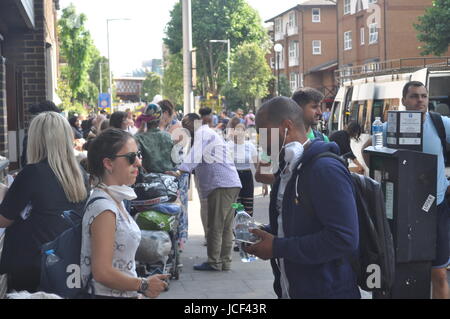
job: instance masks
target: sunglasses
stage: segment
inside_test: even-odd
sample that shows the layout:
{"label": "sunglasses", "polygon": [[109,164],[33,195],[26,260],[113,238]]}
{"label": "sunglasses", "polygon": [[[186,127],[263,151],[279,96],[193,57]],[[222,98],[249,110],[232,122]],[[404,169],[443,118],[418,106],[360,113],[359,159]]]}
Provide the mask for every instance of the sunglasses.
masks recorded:
{"label": "sunglasses", "polygon": [[122,158],[127,158],[128,161],[130,165],[134,165],[136,161],[137,158],[142,159],[142,154],[139,150],[138,152],[134,152],[122,155],[116,155],[111,159],[119,158],[124,157]]}

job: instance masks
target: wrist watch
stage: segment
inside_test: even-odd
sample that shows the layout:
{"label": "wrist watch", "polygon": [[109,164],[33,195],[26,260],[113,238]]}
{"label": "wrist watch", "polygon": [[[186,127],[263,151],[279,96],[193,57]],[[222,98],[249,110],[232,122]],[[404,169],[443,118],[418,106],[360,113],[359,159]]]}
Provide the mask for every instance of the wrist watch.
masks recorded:
{"label": "wrist watch", "polygon": [[149,288],[149,284],[146,278],[140,278],[141,281],[140,286],[138,292],[139,293],[145,295],[146,292]]}

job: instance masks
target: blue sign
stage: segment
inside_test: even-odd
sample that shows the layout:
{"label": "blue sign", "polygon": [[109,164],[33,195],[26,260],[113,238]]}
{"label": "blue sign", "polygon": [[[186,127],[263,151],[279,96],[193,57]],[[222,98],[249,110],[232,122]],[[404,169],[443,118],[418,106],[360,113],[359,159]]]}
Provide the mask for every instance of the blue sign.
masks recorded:
{"label": "blue sign", "polygon": [[101,93],[100,95],[99,93],[98,106],[98,107],[103,109],[112,107],[111,106],[111,101],[110,94],[108,93]]}

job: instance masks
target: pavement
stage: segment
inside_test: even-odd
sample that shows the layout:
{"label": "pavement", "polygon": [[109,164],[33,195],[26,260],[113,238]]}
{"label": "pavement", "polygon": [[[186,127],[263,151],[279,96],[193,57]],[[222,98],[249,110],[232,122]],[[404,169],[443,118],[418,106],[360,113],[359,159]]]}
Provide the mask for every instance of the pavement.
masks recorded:
{"label": "pavement", "polygon": [[[181,262],[183,265],[183,269],[180,275],[180,280],[171,280],[169,291],[160,295],[159,299],[275,299],[277,298],[273,290],[273,275],[269,262],[259,260],[249,263],[245,263],[241,262],[238,252],[233,252],[233,262],[230,271],[220,272],[202,272],[193,270],[193,265],[201,263],[207,260],[207,252],[204,243],[204,233],[200,217],[200,205],[198,197],[194,187],[192,201],[189,202],[188,214],[189,222],[189,238],[184,251],[181,256]],[[258,185],[255,189],[255,209],[254,216],[256,221],[263,223],[268,223],[268,216],[269,198],[261,196],[262,188]]]}

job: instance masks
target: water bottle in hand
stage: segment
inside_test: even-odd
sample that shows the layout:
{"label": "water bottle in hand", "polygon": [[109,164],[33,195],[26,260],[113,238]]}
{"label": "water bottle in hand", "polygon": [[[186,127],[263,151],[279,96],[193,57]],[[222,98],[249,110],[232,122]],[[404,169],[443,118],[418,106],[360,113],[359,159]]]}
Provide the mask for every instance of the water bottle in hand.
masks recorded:
{"label": "water bottle in hand", "polygon": [[256,224],[251,216],[245,212],[243,204],[233,204],[232,208],[233,207],[236,211],[236,215],[234,221],[234,227],[235,237],[239,247],[241,260],[243,262],[251,262],[257,260],[257,257],[249,254],[243,249],[246,245],[250,245],[257,242],[259,238],[249,231],[251,230],[249,229],[256,228]]}

